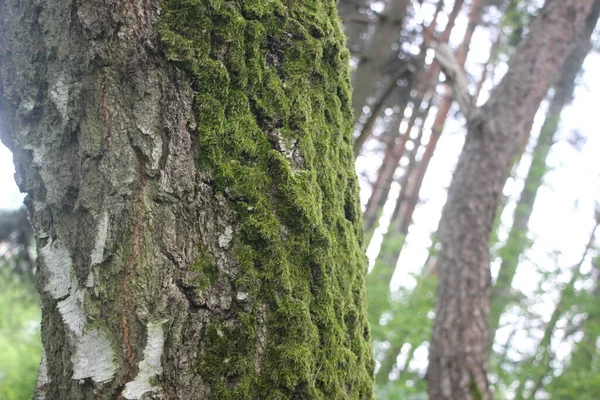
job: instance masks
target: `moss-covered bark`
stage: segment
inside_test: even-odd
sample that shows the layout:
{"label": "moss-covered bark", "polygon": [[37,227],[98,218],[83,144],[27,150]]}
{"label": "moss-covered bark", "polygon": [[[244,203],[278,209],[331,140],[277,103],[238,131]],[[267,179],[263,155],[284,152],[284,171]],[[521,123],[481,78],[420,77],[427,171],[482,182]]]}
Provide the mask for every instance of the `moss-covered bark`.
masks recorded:
{"label": "moss-covered bark", "polygon": [[50,1],[40,6],[34,1],[0,0],[2,96],[1,110],[5,125],[1,139],[13,149],[23,191],[27,191],[40,252],[40,290],[42,294],[44,358],[38,381],[38,398],[105,398],[294,399],[371,399],[373,365],[365,307],[364,278],[367,263],[361,249],[362,229],[352,149],[352,122],[347,53],[334,1],[267,2],[193,0],[183,1]]}
{"label": "moss-covered bark", "polygon": [[[225,194],[238,216],[240,224],[235,249],[240,276],[235,282],[255,303],[244,311],[248,318],[240,328],[222,337],[209,335],[207,359],[200,364],[200,371],[223,396],[230,392],[222,378],[229,368],[219,363],[223,352],[231,352],[241,371],[238,393],[244,398],[270,393],[273,387],[280,387],[284,398],[294,393],[327,398],[349,397],[368,398],[371,362],[364,313],[363,287],[364,258],[360,250],[361,224],[356,200],[358,189],[354,175],[349,133],[352,125],[349,103],[348,60],[334,2],[307,1],[294,3],[197,1],[188,2],[166,1],[161,22],[161,33],[169,58],[191,73],[198,94],[195,101],[198,112],[199,166],[212,177],[215,191]],[[254,375],[255,350],[246,344],[256,339],[255,318],[267,306],[267,357],[261,378]]]}

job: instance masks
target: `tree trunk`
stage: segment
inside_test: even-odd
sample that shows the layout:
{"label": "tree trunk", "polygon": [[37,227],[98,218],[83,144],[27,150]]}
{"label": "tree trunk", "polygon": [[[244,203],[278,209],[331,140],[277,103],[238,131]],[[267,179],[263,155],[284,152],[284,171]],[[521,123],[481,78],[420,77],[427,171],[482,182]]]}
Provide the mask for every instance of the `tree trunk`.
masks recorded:
{"label": "tree trunk", "polygon": [[591,47],[590,39],[600,14],[600,1],[596,0],[593,8],[587,19],[585,27],[571,53],[562,68],[558,79],[554,85],[554,93],[550,102],[545,120],[540,132],[533,154],[532,161],[516,208],[513,217],[513,222],[507,241],[498,253],[502,260],[496,283],[493,289],[493,299],[490,316],[490,336],[492,344],[502,314],[507,306],[512,300],[511,287],[521,255],[526,251],[531,242],[527,239],[527,229],[537,193],[543,182],[544,177],[547,171],[546,160],[554,143],[554,136],[558,130],[562,109],[571,102],[576,84],[576,79],[581,70],[586,57]]}
{"label": "tree trunk", "polygon": [[[400,135],[399,140],[396,140],[404,114],[400,114],[392,126],[392,141],[387,145],[391,148],[386,150],[383,162],[377,172],[377,178],[363,214],[365,222],[365,230],[368,232],[376,226],[378,216],[388,197],[395,172],[404,153],[406,144],[409,138],[417,117],[425,120],[427,116],[422,114],[421,106],[428,91],[435,87],[438,83],[440,70],[436,62],[434,62],[416,77],[417,95],[412,99],[413,111],[407,122],[406,131]],[[457,0],[454,4],[446,25],[438,40],[442,43],[447,43],[451,34],[456,19],[463,5],[464,0]],[[428,48],[423,47],[422,51],[423,55]]]}
{"label": "tree trunk", "polygon": [[[401,230],[407,232],[412,222],[414,212],[420,200],[420,191],[430,162],[438,142],[442,133],[454,99],[453,98],[451,92],[446,92],[438,106],[437,114],[434,120],[429,139],[422,156],[411,180],[412,180],[412,187],[409,195],[401,199],[403,204],[399,205],[402,210],[400,216],[401,224],[400,222]],[[485,0],[475,0],[472,4],[468,16],[469,22],[460,46],[457,52],[459,65],[464,67],[470,48],[471,41],[475,30],[479,23],[482,8],[485,4]]]}
{"label": "tree trunk", "polygon": [[[423,80],[422,74],[415,74],[418,67],[425,68],[425,52],[430,47],[432,38],[433,38],[438,17],[444,5],[444,0],[439,0],[436,7],[432,20],[429,24],[422,23],[423,36],[423,40],[421,44],[419,56],[414,59],[413,63],[409,63],[392,77],[387,84],[387,86],[371,108],[370,115],[362,126],[359,133],[354,142],[354,147],[355,155],[358,156],[365,144],[372,135],[374,126],[381,111],[391,96],[396,90],[398,80],[405,78],[406,84],[402,89],[403,95],[400,102],[395,104],[400,106],[401,111],[400,116],[400,123],[407,104],[410,98],[410,93],[414,87],[415,81],[417,77],[421,78],[421,87],[423,87],[423,83],[428,83]],[[392,132],[392,136],[395,137],[397,132]],[[355,115],[357,121],[361,115]],[[356,101],[356,91],[355,93],[355,103]],[[448,25],[445,29],[449,29]],[[356,87],[356,83],[352,86]]]}
{"label": "tree trunk", "polygon": [[398,41],[402,30],[403,23],[410,1],[406,0],[391,0],[386,6],[381,17],[376,23],[371,37],[365,47],[365,52],[361,55],[361,59],[358,66],[352,75],[353,90],[354,116],[357,121],[362,114],[363,105],[365,106],[370,96],[374,95],[374,90],[381,76],[381,68],[388,59],[391,51],[392,44]]}
{"label": "tree trunk", "polygon": [[559,68],[565,60],[580,31],[591,8],[593,0],[566,1],[548,0],[530,27],[530,33],[522,42],[511,60],[508,72],[482,109],[469,109],[467,104],[461,104],[468,120],[468,133],[449,192],[440,225],[440,239],[442,246],[439,258],[439,282],[435,321],[429,355],[428,379],[430,399],[491,399],[487,378],[488,362],[488,334],[491,281],[489,266],[489,239],[498,199],[504,185],[510,163],[518,151],[518,144],[527,133],[539,105]]}
{"label": "tree trunk", "polygon": [[352,149],[352,118],[347,53],[334,2],[265,3],[158,0],[60,1],[0,0],[0,108],[2,141],[14,152],[17,182],[25,193],[39,251],[38,284],[42,299],[42,338],[44,351],[36,392],[37,399],[301,399],[371,399],[373,363],[365,309],[364,275],[367,264],[361,248],[362,228]]}
{"label": "tree trunk", "polygon": [[[413,75],[414,66],[408,65],[391,78],[386,88],[379,98],[371,108],[371,113],[364,124],[363,124],[359,134],[354,141],[354,146],[355,156],[358,157],[367,140],[371,137],[376,122],[381,112],[391,96],[397,89],[399,80],[405,80],[406,86],[402,89],[406,95],[402,97],[402,102],[394,104],[399,106],[401,110],[404,110],[410,97],[410,90],[413,86],[414,74]],[[393,134],[398,132],[393,132],[392,136],[396,136]],[[400,121],[403,117],[399,117]]]}

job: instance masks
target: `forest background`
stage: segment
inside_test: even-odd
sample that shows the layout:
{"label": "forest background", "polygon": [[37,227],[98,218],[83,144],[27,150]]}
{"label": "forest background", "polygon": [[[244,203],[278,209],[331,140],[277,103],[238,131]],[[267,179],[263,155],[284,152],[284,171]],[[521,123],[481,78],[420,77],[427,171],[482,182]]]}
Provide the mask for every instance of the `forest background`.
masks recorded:
{"label": "forest background", "polygon": [[[459,0],[383,1],[340,0],[339,7],[352,57],[354,95],[356,168],[359,175],[370,266],[368,278],[369,313],[376,360],[377,399],[427,399],[425,379],[429,343],[435,312],[437,228],[450,180],[464,141],[465,123],[446,80],[435,59],[435,48],[445,42],[464,66],[470,92],[481,105],[506,72],[507,62],[543,3],[535,0]],[[495,399],[595,399],[600,391],[600,263],[596,233],[600,218],[600,165],[596,160],[600,143],[594,114],[600,103],[600,43],[596,22],[600,7],[596,4],[587,24],[587,40],[578,54],[572,54],[539,110],[531,132],[511,170],[503,194],[491,247],[491,266],[493,281],[490,378]],[[41,353],[39,327],[40,313],[33,284],[35,251],[24,212],[19,209],[22,199],[14,183],[10,152],[0,149],[0,210],[0,299],[0,399],[30,398]]]}

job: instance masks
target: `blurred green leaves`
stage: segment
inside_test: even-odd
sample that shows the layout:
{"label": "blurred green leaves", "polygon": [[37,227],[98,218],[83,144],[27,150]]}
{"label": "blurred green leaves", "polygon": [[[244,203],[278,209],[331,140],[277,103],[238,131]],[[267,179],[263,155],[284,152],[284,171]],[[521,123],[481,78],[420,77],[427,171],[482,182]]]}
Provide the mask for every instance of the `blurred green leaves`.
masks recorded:
{"label": "blurred green leaves", "polygon": [[32,283],[28,280],[20,278],[9,269],[5,260],[0,259],[0,399],[7,400],[20,400],[32,398],[38,368],[41,357],[41,349],[40,328],[41,314],[38,295]]}

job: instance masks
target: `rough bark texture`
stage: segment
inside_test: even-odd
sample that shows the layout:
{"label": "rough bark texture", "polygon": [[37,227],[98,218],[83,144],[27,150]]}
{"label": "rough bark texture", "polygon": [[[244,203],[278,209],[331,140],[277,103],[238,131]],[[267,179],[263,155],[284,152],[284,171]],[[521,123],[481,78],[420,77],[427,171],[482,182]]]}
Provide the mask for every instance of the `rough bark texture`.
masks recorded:
{"label": "rough bark texture", "polygon": [[511,161],[516,154],[522,137],[527,134],[536,111],[555,75],[569,54],[591,8],[593,0],[568,1],[548,0],[531,26],[529,35],[524,39],[511,60],[508,72],[482,109],[477,110],[468,122],[466,142],[455,172],[440,225],[440,238],[442,246],[439,268],[439,284],[434,329],[430,348],[428,376],[430,399],[491,399],[487,378],[488,360],[488,334],[491,282],[488,260],[489,239],[496,207]]}
{"label": "rough bark texture", "polygon": [[[400,214],[400,228],[402,232],[408,233],[409,228],[412,223],[413,214],[420,199],[419,193],[430,162],[442,132],[453,102],[453,98],[451,92],[447,92],[437,107],[437,113],[433,123],[429,139],[418,165],[414,170],[414,176],[410,177],[411,188],[408,195],[400,197],[398,206],[402,211]],[[481,11],[485,4],[485,0],[475,0],[471,5],[468,17],[469,21],[463,40],[457,52],[457,60],[460,66],[463,68],[470,49],[471,40],[475,30],[479,24]]]}
{"label": "rough bark texture", "polygon": [[373,359],[365,311],[364,274],[367,266],[361,248],[362,229],[352,149],[352,122],[347,53],[334,1],[263,2],[192,0],[87,0],[0,0],[0,109],[2,141],[14,152],[18,184],[28,195],[26,200],[37,238],[44,352],[36,392],[37,399],[260,399],[371,399]]}

